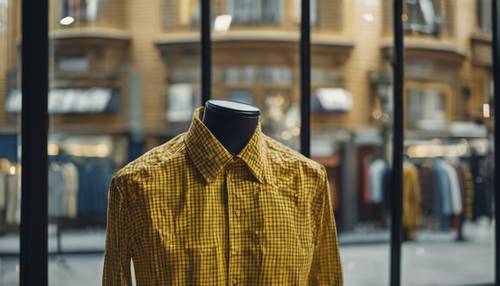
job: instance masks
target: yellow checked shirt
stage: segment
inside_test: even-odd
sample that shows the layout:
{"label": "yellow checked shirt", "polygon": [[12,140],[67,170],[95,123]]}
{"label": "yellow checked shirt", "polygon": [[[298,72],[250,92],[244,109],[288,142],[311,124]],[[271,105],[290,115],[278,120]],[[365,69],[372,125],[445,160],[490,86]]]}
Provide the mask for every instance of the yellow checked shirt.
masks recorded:
{"label": "yellow checked shirt", "polygon": [[201,121],[204,106],[199,106],[195,111],[188,131],[149,151],[117,172],[112,180],[109,192],[108,218],[103,276],[103,285],[131,285],[131,259],[134,267],[137,285],[341,285],[343,279],[329,185],[325,167],[262,133],[260,119],[252,137],[239,154],[233,157]]}

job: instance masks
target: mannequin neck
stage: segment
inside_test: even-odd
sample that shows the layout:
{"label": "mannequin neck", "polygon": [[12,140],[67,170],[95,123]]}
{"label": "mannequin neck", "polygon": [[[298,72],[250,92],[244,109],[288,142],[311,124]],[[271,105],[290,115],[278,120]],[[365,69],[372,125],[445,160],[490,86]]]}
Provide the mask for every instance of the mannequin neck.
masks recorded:
{"label": "mannequin neck", "polygon": [[253,134],[257,126],[259,118],[258,116],[245,116],[235,111],[220,111],[205,107],[202,121],[206,126],[230,153],[235,156],[243,149]]}

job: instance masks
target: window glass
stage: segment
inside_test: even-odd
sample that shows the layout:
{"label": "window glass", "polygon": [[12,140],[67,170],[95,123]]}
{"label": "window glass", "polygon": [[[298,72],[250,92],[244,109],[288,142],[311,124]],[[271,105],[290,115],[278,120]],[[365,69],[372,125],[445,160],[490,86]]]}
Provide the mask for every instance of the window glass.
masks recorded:
{"label": "window glass", "polygon": [[21,32],[21,23],[20,19],[21,11],[20,1],[0,0],[0,285],[19,285],[19,264],[20,238],[19,234],[21,206],[21,117],[20,111],[21,97],[21,52],[20,48]]}
{"label": "window glass", "polygon": [[100,0],[61,0],[60,7],[60,18],[61,22],[71,21],[90,21],[88,22],[96,21],[99,11]]}
{"label": "window glass", "polygon": [[[388,176],[391,165],[391,148],[393,111],[392,106],[392,78],[391,59],[387,54],[392,48],[393,38],[391,34],[382,35],[382,24],[387,20],[384,15],[392,14],[392,1],[321,1],[317,1],[318,24],[311,36],[311,157],[325,166],[330,184],[331,194],[339,237],[345,285],[389,285],[390,235],[390,196]],[[345,43],[325,41],[326,35],[332,39],[349,39]],[[331,22],[333,13],[339,13],[336,24]]]}
{"label": "window glass", "polygon": [[[471,21],[459,21],[460,34],[447,39],[433,38],[426,43],[419,34],[405,33],[405,131],[404,150],[406,156],[403,163],[403,209],[402,284],[423,285],[435,284],[446,285],[476,285],[492,283],[494,279],[494,257],[493,188],[493,115],[489,109],[491,89],[491,40],[477,41],[477,25]],[[474,18],[476,13],[481,13],[481,1],[433,1],[442,8],[438,14],[451,20],[453,14]],[[425,15],[430,1],[413,1],[414,9],[420,9],[416,17],[419,23],[428,24]],[[471,58],[455,57],[451,50],[463,49],[471,52]],[[409,25],[415,24],[411,17],[415,14],[409,14]],[[449,46],[449,50],[442,50],[440,46]],[[467,44],[461,43],[459,39],[465,39]]]}
{"label": "window glass", "polygon": [[439,10],[440,0],[406,0],[406,17],[405,28],[408,30],[428,34],[434,34],[439,32],[440,24],[441,20]]}
{"label": "window glass", "polygon": [[477,22],[479,31],[489,33],[491,33],[492,29],[492,20],[491,15],[492,5],[492,1],[486,0],[476,0],[476,10]]}
{"label": "window glass", "polygon": [[259,24],[279,23],[281,19],[282,13],[282,0],[228,0],[228,10],[230,14],[233,18],[235,24]]}
{"label": "window glass", "polygon": [[411,90],[408,93],[408,128],[427,129],[441,129],[445,127],[447,122],[446,113],[446,95],[436,90],[425,90],[421,91]]}

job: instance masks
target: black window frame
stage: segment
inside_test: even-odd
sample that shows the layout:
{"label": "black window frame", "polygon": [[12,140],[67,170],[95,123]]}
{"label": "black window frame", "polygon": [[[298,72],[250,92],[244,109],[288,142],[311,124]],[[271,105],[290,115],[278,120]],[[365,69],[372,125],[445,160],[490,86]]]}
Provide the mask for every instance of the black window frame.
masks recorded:
{"label": "black window frame", "polygon": [[[48,110],[47,100],[48,88],[48,11],[48,0],[29,1],[22,0],[22,120],[21,128],[22,144],[22,184],[20,242],[20,285],[48,285],[47,208],[48,180],[47,176],[48,166],[47,162]],[[394,95],[393,158],[391,178],[392,210],[390,268],[390,285],[397,286],[401,284],[401,197],[404,129],[403,124],[404,49],[403,40],[403,0],[393,0],[394,57],[392,62],[394,78]],[[310,41],[309,0],[302,0],[300,39],[301,97],[301,141],[300,152],[310,158],[310,95],[311,91],[310,72],[311,65],[310,56]],[[211,51],[210,28],[210,1],[201,1],[201,41],[202,105],[211,98]],[[500,33],[499,24],[500,6],[497,1],[492,0],[492,46],[494,87],[500,86]],[[500,228],[496,227],[495,234],[495,284],[499,285],[500,262],[498,253],[500,248]],[[494,88],[494,110],[499,110],[500,88]],[[494,132],[494,147],[498,150],[499,132]],[[500,209],[500,196],[494,196],[495,209]],[[500,161],[500,154],[496,151],[494,157],[495,167]],[[500,220],[500,211],[495,213],[495,224]],[[495,176],[495,186],[499,185],[500,176]],[[499,119],[496,115],[494,121],[495,126],[499,126]]]}

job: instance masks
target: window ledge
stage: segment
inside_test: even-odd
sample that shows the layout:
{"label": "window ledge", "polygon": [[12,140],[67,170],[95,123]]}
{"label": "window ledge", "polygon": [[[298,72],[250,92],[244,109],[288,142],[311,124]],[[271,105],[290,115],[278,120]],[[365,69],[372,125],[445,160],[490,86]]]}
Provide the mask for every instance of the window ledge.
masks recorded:
{"label": "window ledge", "polygon": [[[457,61],[462,61],[465,57],[465,51],[462,50],[456,47],[456,45],[448,40],[444,39],[435,40],[423,38],[405,38],[404,42],[404,46],[405,50],[410,51],[427,51],[445,55],[453,56]],[[381,46],[382,50],[391,50],[393,46],[393,42],[392,38],[387,38],[382,41]]]}
{"label": "window ledge", "polygon": [[[212,36],[212,41],[217,42],[246,41],[260,41],[275,42],[296,43],[300,41],[300,33],[296,31],[254,30],[256,31],[231,31],[224,33],[220,33],[214,32]],[[159,37],[155,40],[155,44],[160,46],[163,45],[197,43],[200,41],[199,32],[176,33],[167,33]],[[354,44],[352,40],[342,35],[328,35],[311,33],[311,44],[338,46],[348,48],[352,48]]]}
{"label": "window ledge", "polygon": [[90,28],[84,27],[86,28],[79,28],[61,29],[50,31],[49,35],[51,39],[67,39],[90,38],[96,38],[117,40],[128,41],[131,39],[131,34],[122,30],[115,29],[109,28],[96,28],[94,27]]}

